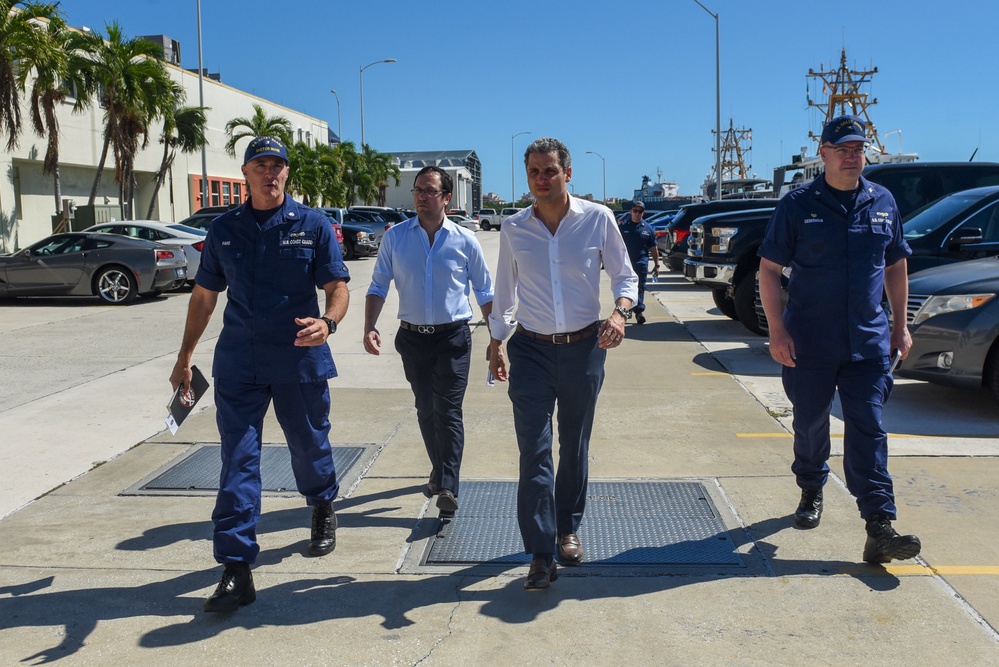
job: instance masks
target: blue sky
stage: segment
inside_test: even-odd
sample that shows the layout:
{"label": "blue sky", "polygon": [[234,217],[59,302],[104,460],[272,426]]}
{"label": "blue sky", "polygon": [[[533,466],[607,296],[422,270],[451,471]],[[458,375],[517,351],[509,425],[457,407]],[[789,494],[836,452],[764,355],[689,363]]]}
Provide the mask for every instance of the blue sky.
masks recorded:
{"label": "blue sky", "polygon": [[[629,197],[644,175],[678,181],[681,194],[695,194],[714,162],[715,90],[715,21],[692,0],[602,1],[473,0],[414,3],[396,1],[288,0],[282,2],[202,0],[203,63],[227,84],[337,124],[337,106],[330,89],[339,91],[344,138],[360,143],[358,68],[373,61],[396,57],[398,63],[377,65],[364,72],[365,140],[382,152],[473,148],[482,160],[484,189],[508,198],[511,192],[511,135],[531,131],[515,139],[517,195],[526,191],[521,155],[531,139],[546,135],[562,139],[572,151],[574,192],[603,196],[602,163],[590,150],[605,158],[607,196]],[[813,100],[822,96],[806,72],[837,67],[841,48],[846,47],[849,64],[859,69],[879,68],[869,92],[880,102],[869,110],[880,131],[890,149],[917,152],[922,160],[967,160],[977,147],[977,160],[999,161],[999,41],[993,35],[999,20],[999,3],[974,1],[876,0],[861,4],[765,0],[701,0],[720,17],[722,126],[752,128],[752,170],[764,178],[808,143],[807,132],[820,130],[820,114],[806,108],[806,80]],[[116,19],[128,35],[165,34],[180,42],[184,67],[197,68],[196,1],[190,0],[63,0],[61,5],[71,24],[99,29]]]}

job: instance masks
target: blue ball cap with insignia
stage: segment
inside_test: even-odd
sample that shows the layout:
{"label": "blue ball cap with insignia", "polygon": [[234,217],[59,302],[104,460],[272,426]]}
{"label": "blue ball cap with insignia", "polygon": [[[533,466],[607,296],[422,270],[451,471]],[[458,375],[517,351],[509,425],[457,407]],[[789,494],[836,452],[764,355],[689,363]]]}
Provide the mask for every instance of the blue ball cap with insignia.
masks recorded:
{"label": "blue ball cap with insignia", "polygon": [[821,143],[835,145],[850,141],[869,142],[867,135],[867,127],[865,121],[858,116],[850,115],[845,115],[834,118],[825,125],[821,137]]}
{"label": "blue ball cap with insignia", "polygon": [[248,146],[245,152],[244,159],[244,165],[255,159],[268,156],[282,158],[285,162],[289,161],[284,143],[276,137],[268,136],[261,136],[253,139]]}

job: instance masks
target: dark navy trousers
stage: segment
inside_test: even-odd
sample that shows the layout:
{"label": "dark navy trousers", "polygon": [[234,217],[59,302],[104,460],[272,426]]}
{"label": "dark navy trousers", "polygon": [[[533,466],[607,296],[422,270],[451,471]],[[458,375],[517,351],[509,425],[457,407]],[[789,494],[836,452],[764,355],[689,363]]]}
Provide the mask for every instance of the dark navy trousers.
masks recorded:
{"label": "dark navy trousers", "polygon": [[298,490],[311,506],[332,501],[339,493],[329,436],[330,393],[327,381],[265,385],[251,384],[215,378],[215,395],[218,428],[221,436],[221,473],[216,505],[212,517],[214,528],[214,555],[217,562],[254,562],[259,551],[255,531],[261,508],[261,486],[260,465],[263,420],[269,404],[273,399],[275,414],[286,438]]}
{"label": "dark navy trousers", "polygon": [[446,331],[429,334],[423,334],[400,328],[395,339],[395,346],[401,357],[406,377],[412,387],[420,430],[431,464],[430,483],[441,489],[447,489],[458,497],[460,469],[464,446],[463,399],[467,388],[471,354],[471,332],[466,324]]}
{"label": "dark navy trousers", "polygon": [[[557,344],[533,339],[515,332],[507,345],[509,368],[509,389],[520,456],[520,474],[517,503],[518,521],[526,552],[536,556],[554,554],[557,534],[577,533],[585,508],[588,480],[588,450],[597,398],[603,382],[606,351],[598,347],[599,337],[595,336],[568,344]],[[554,470],[552,419],[557,404],[559,455],[558,471]]]}
{"label": "dark navy trousers", "polygon": [[648,261],[647,258],[645,260],[631,264],[638,277],[638,302],[633,306],[632,310],[637,313],[642,313],[645,309],[645,295],[648,273]]}
{"label": "dark navy trousers", "polygon": [[829,472],[828,461],[830,453],[830,414],[834,393],[838,390],[845,424],[843,461],[847,487],[856,500],[861,515],[865,520],[876,512],[895,520],[896,512],[892,480],[888,471],[888,437],[882,425],[882,409],[892,390],[893,380],[888,371],[888,358],[850,362],[798,357],[795,367],[783,367],[782,376],[784,388],[793,406],[794,460],[792,467],[799,487],[805,490],[819,490],[825,484]]}

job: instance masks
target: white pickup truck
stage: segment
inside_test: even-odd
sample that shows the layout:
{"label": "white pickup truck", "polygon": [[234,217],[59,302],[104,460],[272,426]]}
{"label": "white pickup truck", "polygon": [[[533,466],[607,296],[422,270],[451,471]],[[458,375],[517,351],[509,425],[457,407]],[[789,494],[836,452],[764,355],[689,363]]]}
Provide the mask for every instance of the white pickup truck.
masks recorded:
{"label": "white pickup truck", "polygon": [[499,230],[503,221],[507,218],[521,211],[522,209],[510,207],[511,208],[504,208],[498,213],[491,209],[482,209],[477,212],[478,221],[481,230],[486,231],[493,229]]}

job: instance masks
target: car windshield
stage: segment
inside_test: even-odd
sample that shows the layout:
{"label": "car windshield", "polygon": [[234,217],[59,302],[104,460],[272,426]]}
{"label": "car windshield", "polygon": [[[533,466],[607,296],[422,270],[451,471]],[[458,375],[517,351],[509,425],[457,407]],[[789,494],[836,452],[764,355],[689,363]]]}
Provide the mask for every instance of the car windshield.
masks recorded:
{"label": "car windshield", "polygon": [[182,224],[171,224],[167,226],[174,230],[184,232],[190,234],[201,236],[207,236],[207,231],[202,229]]}
{"label": "car windshield", "polygon": [[903,225],[904,239],[915,239],[920,238],[935,231],[945,224],[952,221],[955,216],[978,201],[980,197],[958,193],[948,196],[926,205],[911,214]]}

